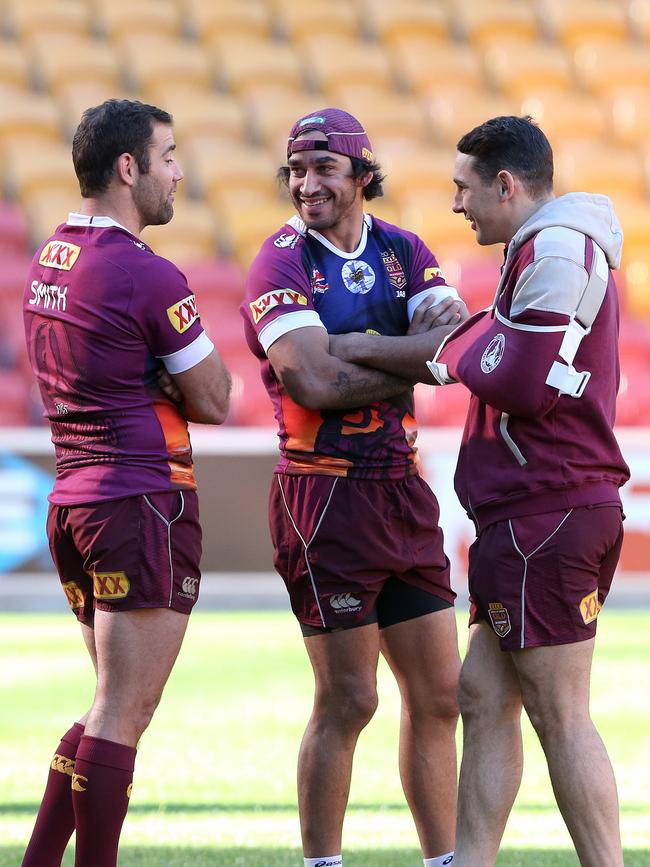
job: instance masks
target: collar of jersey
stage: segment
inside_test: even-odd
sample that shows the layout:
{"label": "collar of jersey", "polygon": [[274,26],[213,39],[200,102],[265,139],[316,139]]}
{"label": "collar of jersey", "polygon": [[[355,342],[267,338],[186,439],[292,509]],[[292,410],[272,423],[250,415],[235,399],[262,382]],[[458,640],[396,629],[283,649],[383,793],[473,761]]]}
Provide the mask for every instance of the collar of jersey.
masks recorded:
{"label": "collar of jersey", "polygon": [[130,234],[134,234],[128,230],[128,229],[111,218],[107,216],[101,216],[87,215],[74,212],[70,212],[67,221],[67,225],[78,226],[87,226],[100,228],[115,227],[122,229]]}
{"label": "collar of jersey", "polygon": [[343,251],[336,247],[316,230],[309,229],[308,234],[317,240],[333,253],[342,258],[351,260],[355,259],[364,252],[367,241],[367,237],[368,229],[371,225],[371,219],[370,215],[364,214],[364,218],[361,238],[358,247],[352,252]]}

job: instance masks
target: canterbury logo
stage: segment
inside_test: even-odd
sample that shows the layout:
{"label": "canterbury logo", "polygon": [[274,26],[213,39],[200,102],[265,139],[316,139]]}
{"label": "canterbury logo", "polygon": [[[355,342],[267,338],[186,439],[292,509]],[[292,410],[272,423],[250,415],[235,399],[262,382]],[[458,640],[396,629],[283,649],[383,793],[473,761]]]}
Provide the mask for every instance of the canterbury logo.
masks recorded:
{"label": "canterbury logo", "polygon": [[80,774],[72,773],[72,782],[71,786],[73,790],[78,792],[82,792],[86,791],[86,787],[81,785],[81,781],[88,783],[88,778]]}
{"label": "canterbury logo", "polygon": [[65,774],[72,777],[74,776],[74,759],[70,759],[59,754],[55,754],[53,758],[50,766],[52,770]]}
{"label": "canterbury logo", "polygon": [[133,783],[130,783],[127,788],[126,793],[127,798],[130,799],[132,792]]}
{"label": "canterbury logo", "polygon": [[199,580],[199,578],[185,577],[182,582],[182,591],[186,594],[192,597],[196,596]]}
{"label": "canterbury logo", "polygon": [[356,598],[350,593],[334,595],[330,599],[330,605],[336,610],[349,610],[357,608],[361,604],[360,600]]}

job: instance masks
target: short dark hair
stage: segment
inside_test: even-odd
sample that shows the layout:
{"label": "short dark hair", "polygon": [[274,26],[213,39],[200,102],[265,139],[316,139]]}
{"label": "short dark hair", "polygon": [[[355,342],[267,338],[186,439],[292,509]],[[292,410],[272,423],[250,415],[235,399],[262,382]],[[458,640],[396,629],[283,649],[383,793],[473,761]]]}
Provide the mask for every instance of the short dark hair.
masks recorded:
{"label": "short dark hair", "polygon": [[[355,180],[364,177],[368,172],[372,172],[373,177],[370,181],[363,189],[363,199],[368,200],[380,197],[384,195],[382,184],[386,176],[382,173],[381,166],[376,162],[369,163],[356,157],[349,157],[352,165],[352,176]],[[279,183],[288,187],[290,172],[289,166],[283,166],[278,169],[276,177]]]}
{"label": "short dark hair", "polygon": [[81,121],[74,135],[72,147],[72,158],[82,197],[90,197],[106,190],[113,175],[117,158],[124,153],[130,153],[135,159],[140,172],[148,173],[150,165],[147,149],[153,133],[154,121],[171,125],[173,120],[169,113],[152,105],[124,99],[109,99],[100,105],[89,108],[83,113]]}
{"label": "short dark hair", "polygon": [[530,116],[500,116],[487,121],[470,131],[458,141],[457,151],[475,158],[474,168],[485,184],[491,183],[499,172],[506,169],[520,178],[527,193],[533,199],[537,199],[548,193],[553,188],[553,155],[551,145],[542,131]]}

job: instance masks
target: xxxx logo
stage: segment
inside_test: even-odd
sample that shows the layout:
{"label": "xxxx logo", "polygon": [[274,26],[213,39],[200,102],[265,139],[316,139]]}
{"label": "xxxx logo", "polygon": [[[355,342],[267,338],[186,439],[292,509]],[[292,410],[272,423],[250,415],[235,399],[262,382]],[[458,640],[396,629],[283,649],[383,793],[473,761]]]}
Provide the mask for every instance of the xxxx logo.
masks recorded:
{"label": "xxxx logo", "polygon": [[55,754],[53,758],[50,766],[52,770],[74,777],[73,769],[74,767],[74,759],[70,759],[59,754]]}
{"label": "xxxx logo", "polygon": [[585,625],[587,625],[596,619],[602,607],[598,599],[597,591],[594,591],[582,599],[579,606],[581,615]]}
{"label": "xxxx logo", "polygon": [[110,573],[93,573],[93,594],[96,599],[104,600],[111,599],[117,599],[126,597],[130,589],[130,583],[124,571],[118,571]]}
{"label": "xxxx logo", "polygon": [[133,783],[130,783],[127,788],[126,793],[127,798],[129,798],[130,799],[132,792]]}
{"label": "xxxx logo", "polygon": [[76,245],[57,241],[50,241],[43,250],[39,258],[39,264],[46,267],[53,267],[58,269],[67,271],[71,270],[79,255],[80,251],[80,247]]}
{"label": "xxxx logo", "polygon": [[257,324],[263,316],[276,306],[297,304],[304,306],[308,305],[307,298],[302,294],[287,288],[268,292],[262,295],[249,304],[254,323]]}
{"label": "xxxx logo", "polygon": [[86,786],[83,786],[81,782],[86,783],[88,782],[88,778],[84,776],[79,774],[73,773],[71,786],[74,791],[81,792],[86,791]]}
{"label": "xxxx logo", "polygon": [[68,602],[72,610],[84,607],[85,597],[80,587],[74,581],[70,581],[63,584],[62,586]]}
{"label": "xxxx logo", "polygon": [[195,296],[193,294],[168,308],[166,312],[171,323],[175,329],[180,333],[185,332],[194,322],[198,318],[198,314]]}

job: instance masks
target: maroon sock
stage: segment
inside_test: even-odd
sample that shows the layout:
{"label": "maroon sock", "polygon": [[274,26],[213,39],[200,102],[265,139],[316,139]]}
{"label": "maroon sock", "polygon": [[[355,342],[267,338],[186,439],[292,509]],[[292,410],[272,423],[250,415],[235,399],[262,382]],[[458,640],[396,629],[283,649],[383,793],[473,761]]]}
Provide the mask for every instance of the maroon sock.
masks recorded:
{"label": "maroon sock", "polygon": [[63,854],[75,827],[71,785],[75,756],[85,727],[76,722],[63,737],[56,751],[51,763],[45,791],[30,840],[22,862],[22,867],[60,867]]}
{"label": "maroon sock", "polygon": [[74,808],[76,831],[75,867],[116,867],[118,846],[122,825],[128,809],[136,752],[135,748],[99,738],[83,735],[77,752],[72,783],[72,799]]}

